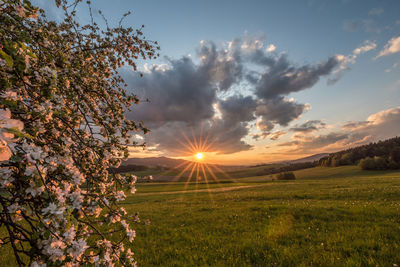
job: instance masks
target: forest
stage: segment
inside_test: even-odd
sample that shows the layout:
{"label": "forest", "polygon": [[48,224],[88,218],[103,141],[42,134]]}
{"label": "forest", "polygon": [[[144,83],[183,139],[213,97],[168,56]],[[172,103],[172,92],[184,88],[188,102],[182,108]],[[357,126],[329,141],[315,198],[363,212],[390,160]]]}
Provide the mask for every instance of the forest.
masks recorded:
{"label": "forest", "polygon": [[396,169],[400,169],[400,137],[395,137],[393,138],[364,145],[330,154],[328,157],[321,158],[318,163],[319,166],[334,167],[348,165],[359,165],[364,170],[375,170]]}

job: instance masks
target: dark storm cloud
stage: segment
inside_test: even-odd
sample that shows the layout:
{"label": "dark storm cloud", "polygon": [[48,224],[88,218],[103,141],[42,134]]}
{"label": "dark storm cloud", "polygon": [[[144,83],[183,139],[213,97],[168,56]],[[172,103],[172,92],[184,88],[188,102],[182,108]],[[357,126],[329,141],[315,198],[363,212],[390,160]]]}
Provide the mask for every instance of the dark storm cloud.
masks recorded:
{"label": "dark storm cloud", "polygon": [[244,77],[254,88],[254,93],[258,100],[258,104],[256,114],[262,120],[258,123],[259,129],[264,133],[261,135],[255,135],[254,138],[264,137],[265,138],[275,125],[287,126],[292,121],[300,117],[301,114],[308,110],[308,105],[286,100],[284,96],[310,88],[316,84],[321,77],[330,75],[340,66],[341,62],[337,56],[333,56],[322,62],[313,65],[307,64],[299,67],[290,62],[286,54],[277,55],[276,53],[268,53],[259,45],[253,41],[253,43],[245,43],[241,58],[245,61],[258,65],[262,70],[259,72],[253,70],[246,73]]}
{"label": "dark storm cloud", "polygon": [[195,65],[190,58],[185,57],[179,60],[169,60],[170,68],[168,69],[153,67],[142,78],[137,78],[136,74],[126,78],[127,82],[135,88],[135,92],[140,98],[144,99],[149,98],[149,103],[143,102],[134,108],[132,112],[128,114],[128,119],[141,120],[151,124],[162,124],[172,121],[179,121],[191,123],[211,118],[214,114],[212,105],[216,100],[216,90],[215,86],[210,80],[209,73]]}
{"label": "dark storm cloud", "polygon": [[331,74],[334,68],[338,66],[339,62],[335,56],[330,58],[326,61],[315,65],[306,65],[299,67],[295,67],[288,62],[285,57],[279,57],[273,64],[269,64],[266,72],[263,73],[257,83],[256,88],[256,95],[261,98],[266,99],[272,98],[278,96],[287,95],[291,93],[296,92],[310,88],[318,82],[321,77]]}
{"label": "dark storm cloud", "polygon": [[231,122],[245,122],[250,121],[255,119],[254,113],[257,105],[256,101],[250,96],[244,97],[240,95],[235,95],[230,97],[225,100],[218,102],[218,107],[224,119]]}
{"label": "dark storm cloud", "polygon": [[[167,59],[167,65],[153,66],[147,69],[142,79],[133,74],[126,71],[123,74],[134,93],[142,99],[149,99],[151,102],[143,102],[133,108],[133,112],[127,113],[128,119],[141,120],[151,129],[150,135],[145,139],[149,146],[154,146],[163,151],[173,152],[181,148],[182,136],[186,135],[192,141],[201,137],[201,132],[213,142],[213,151],[220,153],[231,153],[252,148],[243,139],[248,136],[251,123],[258,119],[257,124],[260,134],[254,134],[253,138],[270,136],[271,140],[276,140],[284,133],[279,131],[271,132],[276,125],[286,127],[292,121],[298,118],[309,109],[309,105],[296,102],[285,98],[288,94],[312,87],[321,77],[329,75],[339,63],[336,56],[317,64],[308,64],[298,67],[289,61],[286,54],[279,55],[272,50],[263,48],[263,42],[254,38],[235,39],[219,49],[213,42],[202,41],[196,53],[196,60],[189,57],[183,57],[179,60]],[[245,86],[252,95],[245,96],[233,94],[234,88]]]}
{"label": "dark storm cloud", "polygon": [[240,95],[235,95],[223,100],[219,100],[216,105],[220,113],[220,117],[216,117],[206,120],[199,120],[190,125],[188,123],[175,121],[167,123],[162,127],[154,129],[150,134],[148,140],[152,144],[159,144],[158,148],[169,152],[171,155],[184,153],[184,151],[188,151],[187,146],[190,144],[201,147],[200,143],[207,143],[209,147],[204,146],[199,150],[213,151],[222,154],[226,154],[250,149],[253,147],[245,143],[242,139],[249,134],[248,122],[255,119],[254,113],[256,106],[255,100],[249,96],[245,97]]}
{"label": "dark storm cloud", "polygon": [[261,117],[262,121],[268,122],[272,122],[274,124],[278,124],[282,126],[286,126],[292,121],[296,119],[304,112],[308,109],[308,105],[306,104],[297,103],[293,101],[289,101],[282,97],[276,97],[272,99],[268,99],[260,100],[257,107],[256,111],[256,115]]}
{"label": "dark storm cloud", "polygon": [[240,151],[248,150],[253,147],[242,140],[242,139],[249,134],[249,130],[247,127],[247,123],[241,122],[231,122],[227,120],[221,119],[217,119],[212,122],[210,130],[210,141],[213,146],[216,146],[212,149],[219,154],[223,154],[232,153]]}
{"label": "dark storm cloud", "polygon": [[[245,143],[242,139],[249,134],[248,122],[255,119],[254,114],[256,103],[251,97],[244,97],[239,95],[235,95],[223,100],[219,100],[216,104],[221,114],[221,118],[216,117],[197,120],[189,122],[182,120],[166,121],[161,124],[155,124],[150,133],[146,138],[146,142],[151,146],[156,145],[158,150],[165,151],[167,155],[172,156],[181,155],[189,151],[190,144],[194,144],[199,150],[213,151],[219,154],[225,154],[252,149],[251,145]],[[200,148],[200,142],[208,143],[209,147]]]}
{"label": "dark storm cloud", "polygon": [[298,125],[297,124],[295,125],[291,128],[288,130],[295,132],[311,132],[319,130],[325,128],[326,124],[320,120],[309,120],[302,124]]}
{"label": "dark storm cloud", "polygon": [[202,41],[201,45],[197,53],[202,62],[199,68],[200,71],[207,73],[210,78],[217,86],[219,90],[227,90],[234,84],[241,80],[243,67],[241,63],[240,53],[237,49],[230,51],[221,50],[217,50],[216,45],[212,42],[208,42]]}

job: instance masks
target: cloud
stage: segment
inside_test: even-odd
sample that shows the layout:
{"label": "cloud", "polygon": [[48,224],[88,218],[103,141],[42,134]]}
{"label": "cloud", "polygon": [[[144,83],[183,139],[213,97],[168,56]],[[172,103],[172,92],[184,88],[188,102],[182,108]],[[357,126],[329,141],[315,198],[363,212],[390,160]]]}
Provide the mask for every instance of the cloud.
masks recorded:
{"label": "cloud", "polygon": [[385,45],[383,50],[381,50],[376,58],[382,57],[383,56],[387,56],[396,53],[400,52],[400,36],[396,37],[394,37],[388,41],[389,42]]}
{"label": "cloud", "polygon": [[358,47],[354,49],[352,53],[346,56],[344,55],[336,55],[336,58],[339,63],[337,68],[333,71],[331,76],[328,79],[327,84],[331,85],[337,82],[342,76],[345,71],[350,70],[350,65],[354,64],[356,63],[356,59],[362,54],[372,50],[376,48],[376,42],[368,40],[366,40]]}
{"label": "cloud", "polygon": [[[400,131],[400,106],[394,108],[383,110],[371,115],[364,121],[346,123],[343,128],[349,130],[350,137],[348,143],[354,142],[363,143],[371,142],[381,140],[387,139],[399,135]],[[368,141],[362,142],[363,139]]]}
{"label": "cloud", "polygon": [[344,149],[394,137],[399,135],[400,131],[400,105],[399,107],[383,110],[371,115],[364,121],[358,121],[348,122],[342,125],[342,131],[335,131],[325,134],[317,135],[298,133],[292,136],[292,141],[282,143],[277,146],[288,147],[292,151],[298,151],[310,153],[324,151],[329,152],[338,151]]}
{"label": "cloud", "polygon": [[263,120],[261,119],[257,121],[256,125],[258,129],[259,130],[264,133],[268,133],[267,135],[269,134],[269,130],[270,131],[276,126],[272,122],[268,120]]}
{"label": "cloud", "polygon": [[[175,155],[182,154],[183,147],[182,142],[189,143],[185,136],[193,143],[208,135],[209,141],[213,143],[212,150],[221,153],[231,153],[252,148],[251,146],[240,140],[248,134],[247,121],[253,120],[256,103],[251,96],[246,97],[235,95],[223,100],[217,99],[217,92],[219,88],[219,82],[224,81],[215,77],[212,70],[217,67],[213,46],[209,46],[210,50],[203,50],[198,54],[204,58],[200,65],[196,65],[188,56],[177,60],[168,59],[169,67],[154,66],[149,68],[143,78],[139,78],[132,73],[123,72],[127,82],[135,89],[135,93],[142,99],[148,98],[151,102],[143,102],[136,106],[133,111],[127,114],[128,118],[134,120],[143,120],[151,130],[150,134],[146,136],[146,142],[151,146],[156,146],[158,150],[168,151],[168,155]],[[215,104],[222,118],[216,118]]]}
{"label": "cloud", "polygon": [[[263,37],[245,36],[219,46],[210,41],[201,41],[195,55],[178,59],[165,58],[165,64],[145,66],[143,78],[125,69],[121,72],[133,92],[141,99],[149,99],[149,102],[143,101],[126,114],[128,118],[137,121],[143,121],[152,132],[144,139],[148,145],[165,153],[177,155],[182,154],[183,142],[195,142],[207,136],[211,145],[208,149],[218,153],[232,153],[253,148],[245,141],[255,121],[259,133],[251,133],[254,139],[268,137],[276,141],[285,131],[271,131],[278,125],[285,127],[311,108],[309,104],[299,103],[292,98],[287,98],[289,94],[311,88],[323,77],[331,77],[343,64],[340,57],[334,55],[323,61],[299,66],[289,60],[287,54],[270,53],[276,46],[264,48]],[[367,51],[372,44],[366,44],[359,53]],[[239,89],[247,95],[241,95],[237,93]]]}
{"label": "cloud", "polygon": [[328,134],[319,135],[315,136],[305,135],[295,135],[293,141],[282,143],[278,146],[282,146],[295,147],[290,149],[292,151],[296,151],[309,152],[315,149],[320,149],[325,147],[336,143],[347,138],[348,138],[348,134],[337,132],[332,132]]}
{"label": "cloud", "polygon": [[200,71],[207,72],[210,78],[217,86],[218,90],[227,90],[234,84],[241,80],[242,72],[242,66],[241,61],[240,54],[236,47],[236,39],[231,44],[231,48],[227,50],[221,49],[217,51],[216,45],[212,42],[201,41],[200,46],[198,50],[198,56],[201,60]]}
{"label": "cloud", "polygon": [[149,99],[151,102],[143,102],[135,107],[132,112],[128,113],[127,118],[135,120],[142,120],[154,127],[172,121],[178,121],[190,123],[214,117],[214,111],[212,105],[216,100],[216,86],[213,82],[207,69],[195,65],[191,59],[186,56],[178,60],[169,60],[170,67],[169,69],[153,67],[141,78],[137,77],[136,73],[128,72],[123,72],[126,82],[133,88],[135,88],[135,93],[142,99]]}
{"label": "cloud", "polygon": [[331,57],[326,61],[313,65],[305,65],[298,67],[296,67],[289,63],[285,56],[281,56],[278,58],[269,58],[265,57],[265,64],[267,67],[264,73],[262,73],[256,85],[256,95],[263,99],[268,99],[296,92],[310,88],[319,81],[320,77],[329,75],[339,63],[336,56]]}
{"label": "cloud", "polygon": [[344,21],[343,25],[343,29],[348,32],[355,32],[361,30],[365,32],[372,33],[379,33],[382,31],[381,30],[377,25],[374,20],[370,19],[359,19],[355,20],[348,20]]}
{"label": "cloud", "polygon": [[373,8],[369,11],[368,15],[374,15],[378,16],[382,14],[383,14],[384,11],[383,8]]}
{"label": "cloud", "polygon": [[240,95],[235,95],[230,97],[225,100],[220,100],[218,103],[218,107],[224,119],[230,122],[246,122],[251,121],[255,119],[254,113],[257,105],[255,100],[252,97],[248,96],[245,97]]}
{"label": "cloud", "polygon": [[276,46],[274,44],[270,44],[266,49],[266,52],[274,52],[276,50]]}
{"label": "cloud", "polygon": [[399,64],[400,63],[396,62],[394,63],[393,63],[391,67],[386,69],[385,68],[385,72],[390,72],[397,68],[399,65]]}
{"label": "cloud", "polygon": [[[261,125],[270,125],[278,124],[282,126],[286,126],[292,121],[300,117],[300,115],[306,111],[311,107],[307,104],[297,103],[293,101],[285,99],[284,97],[279,96],[271,99],[266,99],[260,100],[256,109],[256,115],[261,117]],[[271,130],[270,126],[264,130]]]}
{"label": "cloud", "polygon": [[326,123],[325,123],[320,120],[309,120],[304,123],[299,125],[296,124],[288,130],[295,132],[300,132],[307,133],[323,129],[326,127]]}
{"label": "cloud", "polygon": [[188,124],[181,122],[168,122],[161,127],[153,130],[146,138],[146,141],[150,144],[155,144],[158,151],[163,151],[165,155],[172,156],[182,156],[189,155],[190,151],[195,149],[204,150],[201,152],[215,152],[218,154],[228,154],[251,149],[253,147],[240,139],[248,135],[249,131],[245,123],[238,122],[233,124],[221,119],[217,118],[211,121],[205,121],[189,126]]}
{"label": "cloud", "polygon": [[284,131],[276,131],[272,133],[270,139],[271,140],[275,141],[277,140],[282,136],[286,134],[286,132]]}
{"label": "cloud", "polygon": [[400,123],[396,123],[400,121],[400,107],[396,107],[396,108],[387,109],[371,115],[367,118],[367,121],[370,122],[370,126],[389,126],[394,123],[397,124],[392,126],[394,127],[388,127],[388,130],[392,129],[400,129]]}
{"label": "cloud", "polygon": [[342,129],[347,130],[352,130],[350,131],[354,130],[364,127],[370,123],[371,122],[365,121],[356,121],[354,122],[348,122],[343,125],[342,124]]}
{"label": "cloud", "polygon": [[353,54],[356,55],[358,55],[367,52],[376,48],[376,43],[368,40],[366,40],[361,46],[353,50]]}

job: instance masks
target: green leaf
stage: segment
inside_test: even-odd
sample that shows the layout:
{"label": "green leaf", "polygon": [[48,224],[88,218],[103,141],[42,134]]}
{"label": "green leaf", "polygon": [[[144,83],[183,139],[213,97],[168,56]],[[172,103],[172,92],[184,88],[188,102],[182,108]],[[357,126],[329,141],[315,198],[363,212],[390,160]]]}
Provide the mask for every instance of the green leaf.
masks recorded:
{"label": "green leaf", "polygon": [[17,128],[13,127],[14,128],[3,128],[3,130],[7,132],[15,134],[13,135],[17,137],[33,139],[33,136],[30,135],[21,131]]}
{"label": "green leaf", "polygon": [[2,50],[0,50],[0,56],[4,59],[5,59],[9,67],[12,67],[13,65],[13,61],[12,57],[7,54]]}
{"label": "green leaf", "polygon": [[48,230],[46,230],[44,234],[44,238],[47,239],[50,237],[51,232]]}
{"label": "green leaf", "polygon": [[0,100],[0,104],[5,106],[11,109],[14,109],[18,107],[18,103],[16,101],[3,98],[1,99]]}

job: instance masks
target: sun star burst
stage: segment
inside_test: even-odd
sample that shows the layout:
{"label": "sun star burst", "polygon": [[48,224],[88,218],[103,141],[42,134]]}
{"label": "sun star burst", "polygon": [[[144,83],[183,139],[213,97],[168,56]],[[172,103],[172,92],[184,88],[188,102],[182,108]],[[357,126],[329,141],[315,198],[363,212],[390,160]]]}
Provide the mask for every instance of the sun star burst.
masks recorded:
{"label": "sun star burst", "polygon": [[203,153],[200,152],[196,154],[195,157],[199,160],[203,159],[204,157]]}

